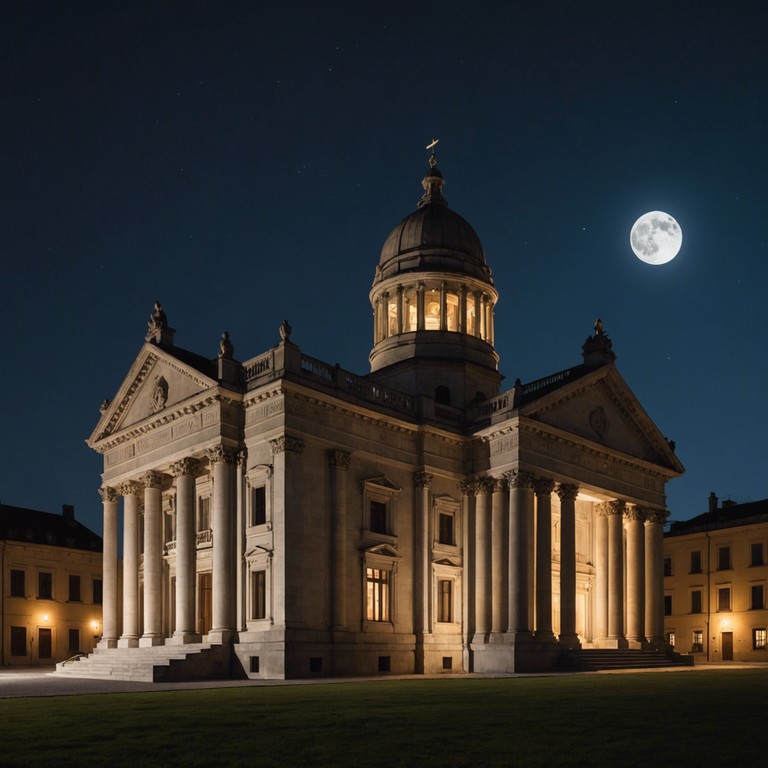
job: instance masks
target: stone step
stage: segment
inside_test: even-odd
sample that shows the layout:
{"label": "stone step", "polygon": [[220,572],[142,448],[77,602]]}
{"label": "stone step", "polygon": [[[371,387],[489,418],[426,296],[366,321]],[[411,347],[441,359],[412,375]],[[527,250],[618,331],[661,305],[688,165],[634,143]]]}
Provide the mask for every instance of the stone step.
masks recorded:
{"label": "stone step", "polygon": [[683,657],[675,653],[668,655],[654,651],[635,649],[624,650],[602,649],[583,649],[563,652],[559,661],[559,668],[568,671],[590,671],[628,669],[648,669],[668,667],[690,666],[694,663],[692,657]]}

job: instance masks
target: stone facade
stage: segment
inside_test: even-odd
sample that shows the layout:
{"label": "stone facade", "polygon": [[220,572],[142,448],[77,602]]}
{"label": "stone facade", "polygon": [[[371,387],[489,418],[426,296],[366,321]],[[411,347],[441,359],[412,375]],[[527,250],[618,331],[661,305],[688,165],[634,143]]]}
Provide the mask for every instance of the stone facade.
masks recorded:
{"label": "stone facade", "polygon": [[[308,356],[291,341],[287,321],[274,348],[241,363],[235,360],[231,339],[223,339],[218,359],[209,360],[174,346],[174,333],[158,303],[144,345],[115,398],[106,407],[88,444],[104,456],[105,603],[103,647],[210,642],[231,644],[243,673],[255,677],[466,671],[502,672],[551,668],[562,649],[585,647],[663,647],[661,546],[666,482],[684,469],[618,373],[611,344],[599,321],[583,348],[583,363],[501,393],[492,313],[498,296],[477,235],[443,200],[441,174],[432,160],[419,209],[400,223],[385,243],[371,293],[375,330],[370,375],[360,376]],[[119,496],[122,500],[124,581],[118,593]]]}

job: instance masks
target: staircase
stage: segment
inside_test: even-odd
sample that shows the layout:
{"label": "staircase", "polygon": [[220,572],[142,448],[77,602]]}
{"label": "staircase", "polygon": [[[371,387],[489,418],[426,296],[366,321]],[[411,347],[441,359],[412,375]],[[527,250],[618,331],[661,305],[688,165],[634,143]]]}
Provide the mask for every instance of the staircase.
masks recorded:
{"label": "staircase", "polygon": [[96,649],[92,654],[58,663],[55,675],[65,677],[150,682],[179,682],[199,680],[228,679],[232,677],[231,646],[227,644],[196,643],[176,646],[168,645],[136,648]]}
{"label": "staircase", "polygon": [[557,667],[562,671],[592,671],[634,669],[654,669],[659,668],[693,666],[695,660],[690,656],[684,656],[673,652],[669,654],[648,650],[582,649],[565,651],[561,654]]}

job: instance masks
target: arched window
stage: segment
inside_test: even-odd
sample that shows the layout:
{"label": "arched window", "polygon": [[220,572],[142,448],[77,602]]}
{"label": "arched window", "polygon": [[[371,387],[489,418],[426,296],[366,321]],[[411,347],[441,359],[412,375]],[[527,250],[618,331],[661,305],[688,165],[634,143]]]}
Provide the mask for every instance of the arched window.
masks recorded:
{"label": "arched window", "polygon": [[425,326],[426,330],[440,330],[440,292],[434,288],[425,292]]}

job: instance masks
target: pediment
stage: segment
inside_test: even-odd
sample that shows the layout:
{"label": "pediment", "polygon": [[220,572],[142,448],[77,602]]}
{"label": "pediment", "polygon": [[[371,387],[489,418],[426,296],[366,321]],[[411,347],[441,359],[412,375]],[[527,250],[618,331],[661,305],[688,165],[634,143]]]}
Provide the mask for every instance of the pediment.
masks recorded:
{"label": "pediment", "polygon": [[443,557],[435,560],[433,562],[434,565],[439,565],[452,567],[457,568],[461,567],[460,561],[456,560],[447,557]]}
{"label": "pediment", "polygon": [[192,366],[181,361],[165,350],[153,344],[146,343],[142,349],[113,400],[105,407],[96,428],[88,442],[92,444],[109,436],[163,412],[217,385],[217,381],[203,374]]}
{"label": "pediment", "polygon": [[683,471],[682,466],[664,436],[648,415],[614,366],[606,366],[570,384],[560,388],[524,406],[521,410],[521,415],[586,440],[645,461]]}
{"label": "pediment", "polygon": [[399,493],[402,489],[385,476],[381,475],[373,478],[368,478],[363,481],[366,486],[371,486],[391,493],[395,491]]}
{"label": "pediment", "polygon": [[366,554],[371,555],[375,555],[398,559],[402,559],[403,556],[393,547],[388,544],[379,544],[368,547],[365,547],[362,551]]}

